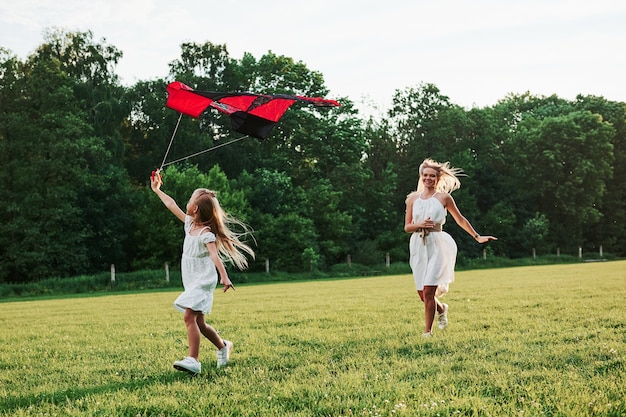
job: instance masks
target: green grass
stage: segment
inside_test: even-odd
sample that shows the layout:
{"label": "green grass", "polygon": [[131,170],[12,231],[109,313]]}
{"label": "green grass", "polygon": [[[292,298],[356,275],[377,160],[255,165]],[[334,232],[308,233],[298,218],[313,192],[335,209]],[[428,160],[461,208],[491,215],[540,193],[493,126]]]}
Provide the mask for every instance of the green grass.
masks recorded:
{"label": "green grass", "polygon": [[450,304],[450,326],[444,331],[436,330],[433,339],[422,339],[423,311],[409,275],[238,286],[236,292],[216,293],[213,313],[206,319],[236,345],[230,365],[216,370],[214,348],[204,339],[201,346],[202,375],[194,378],[174,370],[171,363],[187,354],[186,336],[181,315],[170,306],[178,292],[162,292],[0,303],[0,416],[462,416],[626,416],[626,307],[626,261],[611,262],[510,268],[458,272],[445,301]]}

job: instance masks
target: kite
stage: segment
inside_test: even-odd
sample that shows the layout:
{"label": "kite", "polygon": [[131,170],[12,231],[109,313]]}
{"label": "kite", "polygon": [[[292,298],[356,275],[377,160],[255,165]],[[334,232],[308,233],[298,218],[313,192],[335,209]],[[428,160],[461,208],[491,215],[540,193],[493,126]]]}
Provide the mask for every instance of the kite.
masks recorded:
{"label": "kite", "polygon": [[[296,102],[301,102],[319,107],[331,107],[340,106],[339,102],[316,97],[308,97],[284,94],[266,95],[243,92],[217,92],[197,91],[180,82],[171,82],[167,87],[168,96],[166,106],[181,113],[161,165],[157,172],[163,169],[163,167],[237,141],[249,136],[261,139],[266,139],[274,126],[280,119],[290,106]],[[231,121],[231,127],[235,131],[246,135],[239,138],[171,162],[165,163],[181,118],[183,114],[197,118],[209,108],[213,108],[228,115]]]}
{"label": "kite", "polygon": [[183,114],[198,118],[207,108],[213,108],[228,115],[231,121],[232,129],[237,132],[261,139],[266,139],[274,126],[280,119],[290,106],[296,102],[301,102],[321,107],[332,107],[341,105],[336,101],[315,97],[316,98],[285,94],[267,95],[248,93],[229,93],[197,91],[178,81],[170,83],[167,87],[168,95],[166,106]]}

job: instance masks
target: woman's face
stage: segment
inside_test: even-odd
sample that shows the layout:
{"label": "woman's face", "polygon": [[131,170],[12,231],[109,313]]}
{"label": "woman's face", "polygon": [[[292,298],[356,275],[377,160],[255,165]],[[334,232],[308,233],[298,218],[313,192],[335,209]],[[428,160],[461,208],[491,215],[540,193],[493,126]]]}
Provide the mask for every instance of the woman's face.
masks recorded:
{"label": "woman's face", "polygon": [[435,187],[438,178],[437,173],[437,171],[433,168],[427,167],[423,169],[422,174],[422,179],[423,183],[426,188],[430,188]]}

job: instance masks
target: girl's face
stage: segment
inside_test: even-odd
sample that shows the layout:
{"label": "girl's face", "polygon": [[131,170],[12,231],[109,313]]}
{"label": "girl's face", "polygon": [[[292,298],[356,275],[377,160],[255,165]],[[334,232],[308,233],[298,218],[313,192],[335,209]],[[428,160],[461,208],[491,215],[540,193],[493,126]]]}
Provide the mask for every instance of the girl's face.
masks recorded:
{"label": "girl's face", "polygon": [[437,171],[433,168],[427,167],[423,169],[422,175],[422,179],[423,183],[426,188],[430,188],[435,187],[436,184],[438,179]]}
{"label": "girl's face", "polygon": [[195,202],[197,195],[195,191],[190,198],[186,206],[186,211],[187,215],[192,216],[196,214],[198,210],[198,206]]}

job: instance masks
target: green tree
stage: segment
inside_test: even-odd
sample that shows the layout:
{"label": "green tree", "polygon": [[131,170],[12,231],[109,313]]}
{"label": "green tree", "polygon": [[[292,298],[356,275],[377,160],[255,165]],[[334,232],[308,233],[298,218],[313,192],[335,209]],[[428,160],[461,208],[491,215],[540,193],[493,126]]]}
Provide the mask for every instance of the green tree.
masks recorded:
{"label": "green tree", "polygon": [[609,101],[601,97],[589,96],[577,96],[575,103],[576,108],[601,115],[603,122],[610,124],[614,130],[614,134],[611,140],[614,159],[612,164],[613,174],[610,178],[606,178],[606,191],[601,200],[597,202],[597,207],[602,212],[602,217],[597,227],[584,230],[588,241],[595,247],[602,245],[605,251],[609,251],[621,256],[626,256],[626,205],[626,189],[623,185],[623,178],[626,178],[626,103]]}
{"label": "green tree", "polygon": [[390,253],[391,259],[395,261],[408,261],[408,237],[403,229],[404,223],[404,199],[398,191],[398,150],[387,119],[378,121],[371,118],[365,124],[364,135],[367,139],[366,156],[363,160],[363,166],[366,176],[364,180],[356,190],[357,195],[354,200],[360,204],[351,212],[355,231],[351,244],[350,253],[352,261],[362,264],[371,265],[381,264],[385,259],[386,253]]}
{"label": "green tree", "polygon": [[525,244],[530,254],[531,249],[535,249],[537,254],[545,253],[546,249],[546,239],[549,235],[549,222],[545,215],[537,212],[534,217],[527,220],[521,230],[522,239],[525,243]]}
{"label": "green tree", "polygon": [[110,105],[118,100],[123,91],[116,83],[117,78],[111,70],[121,55],[112,47],[92,41],[90,33],[68,33],[53,31],[48,34],[46,41],[24,63],[11,58],[5,61],[1,84],[8,87],[2,91],[5,108],[1,122],[0,145],[5,164],[0,175],[7,204],[6,223],[2,225],[6,234],[0,239],[2,271],[0,275],[8,280],[26,281],[52,276],[62,276],[100,269],[111,263],[125,264],[127,260],[125,248],[132,219],[129,209],[132,198],[125,171],[115,162],[121,154],[119,127],[124,116],[124,107]]}
{"label": "green tree", "polygon": [[127,249],[132,220],[133,197],[127,175],[122,163],[124,149],[120,128],[128,118],[129,108],[124,98],[125,93],[114,70],[123,54],[115,47],[107,43],[104,38],[96,42],[91,32],[70,32],[54,29],[46,33],[44,42],[29,59],[30,66],[42,62],[50,62],[71,80],[73,105],[81,111],[78,115],[89,127],[99,147],[85,148],[86,174],[82,176],[80,187],[76,192],[86,235],[84,243],[89,257],[87,270],[108,268],[109,263],[114,263],[123,268],[128,267]]}
{"label": "green tree", "polygon": [[120,126],[128,116],[129,110],[127,103],[124,99],[125,90],[119,83],[119,78],[115,71],[116,66],[124,54],[114,46],[108,44],[104,38],[98,42],[94,41],[92,32],[69,32],[58,29],[46,30],[44,43],[39,46],[31,59],[38,61],[58,61],[59,69],[74,81],[73,88],[74,100],[79,108],[84,111],[87,117],[86,121],[92,126],[95,136],[102,138],[108,151],[117,159],[121,159],[123,152],[123,145],[120,133]]}
{"label": "green tree", "polygon": [[318,233],[316,232],[310,205],[305,192],[302,188],[293,185],[291,178],[282,172],[267,170],[259,167],[253,174],[245,172],[237,179],[238,187],[242,189],[250,204],[251,209],[249,223],[255,231],[255,236],[258,247],[257,256],[258,262],[256,269],[261,271],[264,267],[264,260],[269,258],[272,270],[295,271],[302,271],[301,257],[307,247],[319,254],[321,249],[318,243]]}
{"label": "green tree", "polygon": [[[466,113],[462,127],[457,135],[459,139],[454,147],[458,151],[452,157],[455,165],[463,169],[466,175],[461,178],[462,188],[454,194],[464,215],[468,218],[479,233],[495,235],[500,239],[490,245],[490,252],[504,257],[511,248],[519,247],[518,235],[516,228],[516,214],[511,205],[518,191],[508,185],[508,177],[501,174],[503,170],[503,146],[508,130],[505,126],[508,113],[503,115],[492,108],[473,108]],[[455,239],[461,239],[462,244],[458,246],[463,255],[471,257],[481,256],[483,247],[468,240],[468,234],[450,223],[446,228],[454,233]],[[457,116],[454,120],[463,120]]]}
{"label": "green tree", "polygon": [[84,243],[89,233],[83,219],[78,196],[88,172],[88,162],[92,157],[104,152],[102,145],[92,134],[90,126],[81,119],[81,111],[75,105],[72,92],[72,80],[62,73],[54,62],[41,61],[29,68],[29,74],[11,74],[21,94],[8,97],[13,100],[7,104],[1,128],[0,141],[2,160],[2,188],[5,199],[2,218],[8,219],[0,225],[2,240],[0,276],[5,281],[29,281],[51,276],[60,276],[83,272],[88,269],[89,259]]}
{"label": "green tree", "polygon": [[[509,164],[510,173],[517,183],[520,204],[526,209],[526,214],[518,218],[524,222],[538,211],[546,216],[549,222],[552,247],[569,248],[584,244],[585,230],[596,227],[602,217],[597,204],[605,193],[607,179],[612,176],[613,151],[611,141],[614,134],[613,128],[602,120],[600,116],[587,111],[573,111],[567,114],[536,119],[533,114],[524,114],[518,125],[510,143]],[[542,112],[536,111],[532,113],[542,115]]]}
{"label": "green tree", "polygon": [[497,244],[491,245],[494,254],[505,257],[514,256],[529,256],[528,251],[525,251],[526,247],[523,240],[520,236],[516,212],[508,200],[504,199],[497,203],[487,212],[481,215],[480,220],[484,227],[485,233],[491,233],[498,237]]}
{"label": "green tree", "polygon": [[313,222],[317,236],[316,246],[324,264],[329,263],[334,264],[348,253],[347,237],[352,234],[351,222],[352,218],[348,212],[342,211],[340,207],[342,195],[328,180],[320,179],[316,184],[312,184],[305,190],[307,207],[306,216]]}

